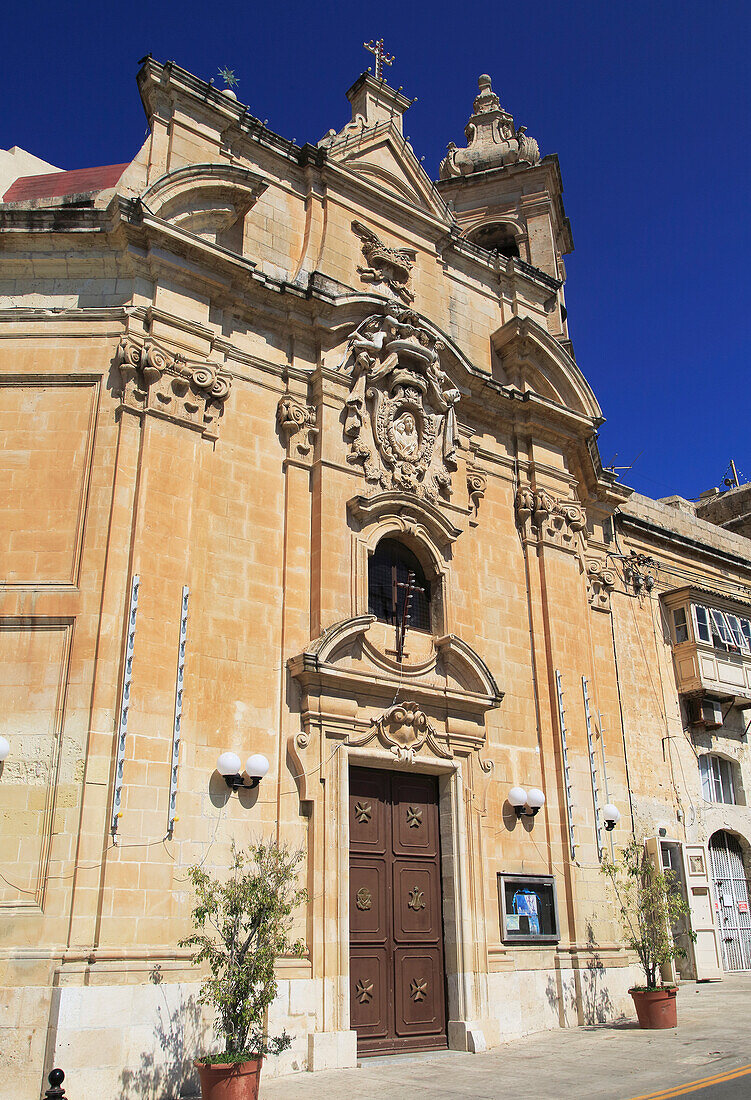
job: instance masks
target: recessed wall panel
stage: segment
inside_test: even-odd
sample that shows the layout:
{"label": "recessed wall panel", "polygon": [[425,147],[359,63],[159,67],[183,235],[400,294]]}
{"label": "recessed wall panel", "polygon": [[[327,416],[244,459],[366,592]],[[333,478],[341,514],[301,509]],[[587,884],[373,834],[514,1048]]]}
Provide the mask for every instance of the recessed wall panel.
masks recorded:
{"label": "recessed wall panel", "polygon": [[0,585],[76,585],[84,524],[99,383],[90,379],[75,381],[2,379],[0,387]]}

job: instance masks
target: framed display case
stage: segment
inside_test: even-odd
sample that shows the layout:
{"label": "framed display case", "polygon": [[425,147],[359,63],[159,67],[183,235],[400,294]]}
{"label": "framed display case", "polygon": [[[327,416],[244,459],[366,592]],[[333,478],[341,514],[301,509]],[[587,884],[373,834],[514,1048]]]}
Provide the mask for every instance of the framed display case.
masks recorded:
{"label": "framed display case", "polygon": [[501,922],[501,940],[506,943],[556,943],[560,937],[555,881],[553,876],[535,876],[498,873],[499,902]]}

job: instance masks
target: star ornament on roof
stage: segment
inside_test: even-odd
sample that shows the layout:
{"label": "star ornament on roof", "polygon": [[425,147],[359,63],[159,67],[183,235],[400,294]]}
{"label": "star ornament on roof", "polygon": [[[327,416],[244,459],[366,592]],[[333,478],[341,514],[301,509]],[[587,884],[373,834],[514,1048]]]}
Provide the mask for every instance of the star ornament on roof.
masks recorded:
{"label": "star ornament on roof", "polygon": [[234,71],[225,66],[224,68],[218,70],[218,74],[225,83],[226,87],[231,88],[238,86],[239,82],[238,78],[236,76]]}

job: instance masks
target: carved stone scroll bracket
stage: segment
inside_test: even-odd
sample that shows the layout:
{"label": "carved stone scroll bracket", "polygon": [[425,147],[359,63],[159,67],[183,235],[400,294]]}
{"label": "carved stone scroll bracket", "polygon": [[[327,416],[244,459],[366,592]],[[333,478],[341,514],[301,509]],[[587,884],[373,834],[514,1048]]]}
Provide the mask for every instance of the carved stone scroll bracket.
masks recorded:
{"label": "carved stone scroll bracket", "polygon": [[479,522],[479,511],[480,503],[484,497],[487,486],[487,478],[483,472],[476,470],[469,470],[467,473],[467,483],[470,513],[469,522],[471,526],[477,526]]}
{"label": "carved stone scroll bracket", "polygon": [[546,491],[525,486],[518,489],[515,500],[515,508],[517,524],[525,541],[541,541],[577,553],[581,547],[586,545],[586,516],[582,507],[576,502],[569,500],[558,500]]}
{"label": "carved stone scroll bracket", "polygon": [[310,803],[312,797],[308,784],[309,774],[314,768],[306,752],[310,743],[309,733],[301,731],[290,736],[287,742],[287,755],[291,773],[297,785],[301,804]]}
{"label": "carved stone scroll bracket", "polygon": [[595,610],[607,612],[611,612],[611,595],[616,583],[616,576],[614,571],[606,567],[606,563],[598,559],[587,559],[586,566],[589,605]]}
{"label": "carved stone scroll bracket", "polygon": [[383,745],[390,749],[400,762],[411,764],[415,763],[415,755],[426,743],[436,756],[449,760],[453,758],[453,753],[441,740],[425,714],[415,702],[406,701],[392,706],[372,722],[370,727],[363,735],[349,739],[348,743],[353,747],[362,747],[377,737]]}
{"label": "carved stone scroll bracket", "polygon": [[209,361],[189,361],[180,355],[168,352],[151,341],[140,342],[131,336],[124,336],[119,343],[115,357],[115,365],[119,371],[120,387],[120,407],[136,413],[150,414],[177,422],[200,432],[204,437],[214,440],[218,438],[218,427],[231,386],[231,375]]}
{"label": "carved stone scroll bracket", "polygon": [[277,408],[276,418],[279,431],[287,447],[288,454],[307,458],[313,448],[318,429],[316,425],[316,410],[314,406],[306,404],[290,396],[285,396],[280,399]]}

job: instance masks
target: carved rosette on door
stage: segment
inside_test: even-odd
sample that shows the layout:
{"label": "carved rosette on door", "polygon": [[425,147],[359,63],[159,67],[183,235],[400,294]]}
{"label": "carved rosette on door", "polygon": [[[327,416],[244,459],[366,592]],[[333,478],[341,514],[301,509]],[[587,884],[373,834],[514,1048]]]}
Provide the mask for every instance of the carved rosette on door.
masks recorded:
{"label": "carved rosette on door", "polygon": [[351,1022],[358,1035],[358,1052],[364,1054],[446,1047],[445,983],[444,979],[437,783],[434,777],[352,767],[350,777],[350,937]]}

